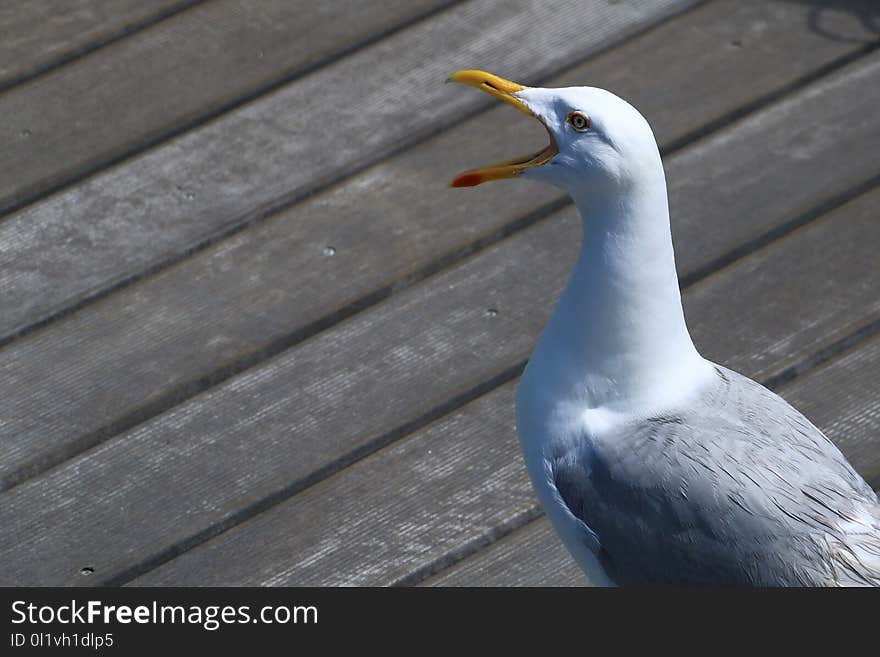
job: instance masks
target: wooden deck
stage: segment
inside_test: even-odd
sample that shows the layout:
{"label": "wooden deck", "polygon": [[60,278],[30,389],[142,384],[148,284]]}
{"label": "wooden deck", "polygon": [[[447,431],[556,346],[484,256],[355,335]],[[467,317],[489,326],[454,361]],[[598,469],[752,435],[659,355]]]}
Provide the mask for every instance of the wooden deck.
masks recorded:
{"label": "wooden deck", "polygon": [[774,387],[828,433],[872,485],[880,486],[880,8],[875,1],[767,0],[399,0],[313,3],[302,0],[71,0],[62,16],[45,0],[0,7],[0,528],[1,585],[84,585],[566,585],[586,583],[540,513],[525,474],[513,426],[513,390],[576,255],[580,227],[570,202],[553,189],[521,181],[451,191],[446,184],[457,171],[544,144],[541,129],[488,97],[441,83],[454,70],[476,66],[531,84],[603,86],[632,101],[653,125],[665,157],[677,254],[689,325],[703,354]]}

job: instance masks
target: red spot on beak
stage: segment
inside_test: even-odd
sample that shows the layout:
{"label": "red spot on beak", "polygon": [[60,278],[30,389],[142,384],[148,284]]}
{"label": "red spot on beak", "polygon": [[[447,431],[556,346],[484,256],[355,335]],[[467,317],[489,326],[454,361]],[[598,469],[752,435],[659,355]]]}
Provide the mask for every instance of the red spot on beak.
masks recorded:
{"label": "red spot on beak", "polygon": [[454,179],[451,184],[451,187],[467,187],[476,186],[486,181],[486,178],[481,174],[477,172],[465,172]]}

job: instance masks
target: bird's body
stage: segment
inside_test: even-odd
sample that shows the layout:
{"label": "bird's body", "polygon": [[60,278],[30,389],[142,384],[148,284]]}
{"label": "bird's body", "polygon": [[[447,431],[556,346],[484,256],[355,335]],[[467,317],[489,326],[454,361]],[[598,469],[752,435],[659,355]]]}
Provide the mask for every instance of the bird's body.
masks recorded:
{"label": "bird's body", "polygon": [[[532,419],[519,422],[528,468],[536,491],[555,527],[593,582],[626,585],[729,586],[880,586],[880,511],[876,495],[826,437],[783,399],[740,374],[715,366],[711,379],[679,408],[674,405],[654,415],[623,417],[594,425],[588,419],[559,431],[552,403],[542,411],[523,401],[520,412],[546,418],[533,438]],[[525,379],[520,395],[532,396],[532,382]]]}
{"label": "bird's body", "polygon": [[514,161],[468,173],[457,180],[462,186],[520,174],[557,185],[571,194],[583,219],[584,242],[574,272],[529,362],[517,391],[517,426],[529,475],[543,508],[565,544],[595,584],[648,585],[738,585],[783,586],[880,585],[880,504],[875,494],[827,437],[780,397],[750,379],[705,360],[695,348],[686,327],[676,273],[662,163],[650,126],[634,108],[611,93],[595,88],[547,89],[525,88],[480,72],[466,72],[457,80],[478,86],[539,118],[551,135],[551,146],[526,161]]}

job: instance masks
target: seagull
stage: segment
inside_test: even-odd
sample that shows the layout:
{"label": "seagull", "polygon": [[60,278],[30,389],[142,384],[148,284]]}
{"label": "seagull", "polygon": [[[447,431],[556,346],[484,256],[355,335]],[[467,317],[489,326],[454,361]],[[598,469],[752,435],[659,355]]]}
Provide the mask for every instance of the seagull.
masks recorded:
{"label": "seagull", "polygon": [[582,218],[583,240],[575,268],[518,384],[516,399],[516,425],[527,470],[537,497],[558,535],[595,586],[880,586],[880,505],[876,494],[821,431],[779,396],[746,377],[700,356],[686,327],[674,258],[665,177],[659,150],[649,124],[633,106],[608,91],[594,87],[530,88],[476,69],[453,73],[449,80],[476,87],[535,118],[546,128],[551,143],[538,153],[461,173],[451,186],[470,187],[488,181],[517,177],[549,183],[570,194]]}

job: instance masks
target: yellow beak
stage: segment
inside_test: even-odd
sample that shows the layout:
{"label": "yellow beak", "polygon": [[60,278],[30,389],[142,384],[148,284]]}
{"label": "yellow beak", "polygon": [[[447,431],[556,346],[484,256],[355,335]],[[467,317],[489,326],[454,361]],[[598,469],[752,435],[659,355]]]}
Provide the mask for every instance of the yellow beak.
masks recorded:
{"label": "yellow beak", "polygon": [[[559,152],[552,134],[548,129],[550,144],[540,151],[531,155],[497,163],[493,165],[467,171],[456,177],[451,183],[451,187],[463,187],[474,186],[490,180],[495,180],[515,177],[530,167],[540,166],[547,163]],[[480,70],[461,70],[449,77],[448,81],[461,83],[478,88],[515,107],[530,116],[535,116],[522,101],[513,94],[528,88],[519,84]]]}

